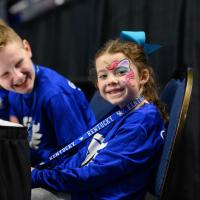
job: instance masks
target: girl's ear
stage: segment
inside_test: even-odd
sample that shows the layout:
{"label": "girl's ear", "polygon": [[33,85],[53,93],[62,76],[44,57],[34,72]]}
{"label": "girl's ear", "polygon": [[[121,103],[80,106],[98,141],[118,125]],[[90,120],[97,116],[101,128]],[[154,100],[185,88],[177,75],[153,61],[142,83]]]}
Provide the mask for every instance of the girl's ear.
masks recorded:
{"label": "girl's ear", "polygon": [[140,83],[144,85],[144,84],[148,82],[150,74],[149,76],[149,70],[147,69],[143,69],[141,73]]}
{"label": "girl's ear", "polygon": [[98,89],[99,89],[98,82],[97,80],[95,83],[95,87]]}

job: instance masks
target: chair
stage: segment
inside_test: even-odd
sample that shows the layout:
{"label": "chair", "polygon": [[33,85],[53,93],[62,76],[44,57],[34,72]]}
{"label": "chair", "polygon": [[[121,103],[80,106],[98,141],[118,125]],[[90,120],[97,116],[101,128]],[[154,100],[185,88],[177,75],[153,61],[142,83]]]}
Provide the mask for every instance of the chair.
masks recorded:
{"label": "chair", "polygon": [[168,195],[171,177],[173,172],[173,168],[175,163],[175,156],[177,155],[178,145],[180,140],[188,109],[192,90],[193,80],[193,73],[191,68],[187,67],[185,68],[181,68],[175,72],[173,76],[168,83],[161,94],[161,101],[165,103],[170,117],[169,122],[167,128],[165,142],[158,169],[156,173],[155,179],[155,183],[153,185],[153,189],[150,196],[147,195],[146,199],[152,199],[163,200],[167,199],[167,195]]}
{"label": "chair", "polygon": [[118,109],[117,106],[115,106],[103,99],[100,94],[98,90],[94,93],[94,94],[90,102],[90,105],[95,115],[97,121],[99,121],[103,118],[104,118]]}

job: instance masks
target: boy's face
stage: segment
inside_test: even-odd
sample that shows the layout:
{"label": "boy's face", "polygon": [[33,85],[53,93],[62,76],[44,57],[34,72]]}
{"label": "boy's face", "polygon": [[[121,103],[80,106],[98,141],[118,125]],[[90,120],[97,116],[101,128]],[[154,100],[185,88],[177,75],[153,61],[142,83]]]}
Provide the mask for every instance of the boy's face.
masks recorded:
{"label": "boy's face", "polygon": [[101,96],[111,103],[118,106],[122,107],[124,106],[132,100],[137,97],[140,96],[143,88],[143,85],[147,82],[149,77],[148,75],[148,71],[144,71],[146,75],[145,76],[141,75],[140,77],[137,68],[124,54],[120,53],[116,53],[114,54],[103,54],[102,56],[98,57],[96,61],[97,79],[97,85],[99,89]]}
{"label": "boy's face", "polygon": [[31,59],[32,55],[31,49],[28,42],[24,40],[22,45],[16,42],[13,42],[9,43],[4,47],[0,48],[0,85],[4,88],[10,91],[14,91],[14,92],[23,94],[28,93],[32,91],[34,85],[35,75],[33,64]]}

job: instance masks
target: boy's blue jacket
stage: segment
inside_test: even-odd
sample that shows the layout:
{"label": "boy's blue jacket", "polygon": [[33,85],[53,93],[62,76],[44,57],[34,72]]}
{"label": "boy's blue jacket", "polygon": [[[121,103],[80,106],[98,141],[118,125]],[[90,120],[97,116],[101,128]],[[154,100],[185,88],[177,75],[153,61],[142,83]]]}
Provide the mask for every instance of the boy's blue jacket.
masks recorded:
{"label": "boy's blue jacket", "polygon": [[29,138],[30,142],[33,141],[33,138],[41,135],[40,142],[38,148],[32,146],[31,151],[31,156],[32,166],[46,160],[51,153],[65,145],[71,142],[78,137],[96,122],[94,115],[83,92],[71,82],[54,71],[45,67],[39,66],[35,66],[36,78],[33,91],[29,94],[19,94],[11,92],[9,97],[11,105],[11,109],[10,114],[16,116],[22,125],[28,126],[29,131]]}
{"label": "boy's blue jacket", "polygon": [[7,120],[9,120],[9,100],[8,95],[9,97],[9,91],[8,91],[4,89],[0,88],[0,119]]}
{"label": "boy's blue jacket", "polygon": [[50,188],[59,191],[63,191],[71,194],[72,200],[120,200],[125,199],[130,200],[142,200],[147,189],[152,180],[151,179],[158,164],[163,144],[163,139],[164,123],[159,112],[155,106],[151,104],[144,104],[142,107],[122,117],[114,123],[105,128],[99,133],[95,134],[89,145],[84,147],[77,153],[75,155],[68,158],[61,164],[53,168],[43,169],[34,169],[32,172],[32,187],[39,187]]}

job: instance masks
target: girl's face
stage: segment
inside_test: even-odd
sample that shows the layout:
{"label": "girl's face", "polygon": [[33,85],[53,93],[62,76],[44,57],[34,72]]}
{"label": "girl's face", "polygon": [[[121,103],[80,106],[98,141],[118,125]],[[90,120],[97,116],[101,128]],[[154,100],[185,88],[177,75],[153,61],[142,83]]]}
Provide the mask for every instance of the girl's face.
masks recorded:
{"label": "girl's face", "polygon": [[97,58],[96,62],[97,80],[97,85],[99,89],[101,96],[108,101],[113,104],[122,107],[140,95],[143,89],[143,85],[148,81],[149,74],[147,69],[143,70],[140,77],[137,68],[123,53],[119,53],[111,54],[106,53]]}

